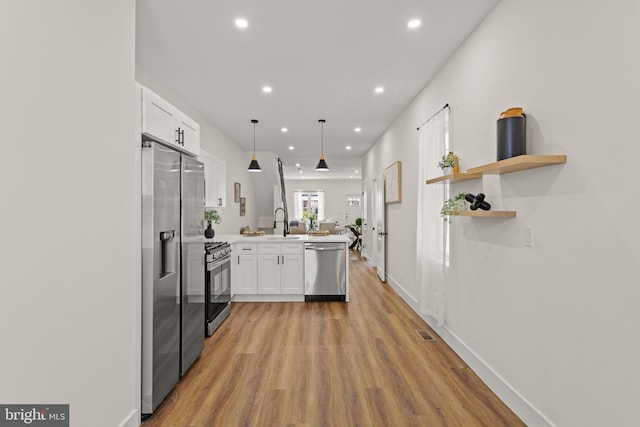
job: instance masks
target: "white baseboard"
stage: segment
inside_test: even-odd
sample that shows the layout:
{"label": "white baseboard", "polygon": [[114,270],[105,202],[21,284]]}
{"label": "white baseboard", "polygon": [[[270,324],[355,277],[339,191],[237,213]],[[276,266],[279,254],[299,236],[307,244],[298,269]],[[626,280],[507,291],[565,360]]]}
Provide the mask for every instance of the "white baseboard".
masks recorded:
{"label": "white baseboard", "polygon": [[417,300],[412,296],[394,279],[387,273],[387,282],[406,303],[417,313],[419,313],[419,305]]}
{"label": "white baseboard", "polygon": [[141,420],[137,409],[134,409],[129,415],[120,425],[119,427],[139,427],[141,423]]}
{"label": "white baseboard", "polygon": [[[437,321],[432,317],[425,315],[420,315],[427,323],[482,380],[517,416],[530,427],[550,427],[555,425],[547,419],[531,404],[515,390],[498,374],[477,355],[461,340],[445,326],[437,326]],[[419,315],[419,310],[415,310]]]}

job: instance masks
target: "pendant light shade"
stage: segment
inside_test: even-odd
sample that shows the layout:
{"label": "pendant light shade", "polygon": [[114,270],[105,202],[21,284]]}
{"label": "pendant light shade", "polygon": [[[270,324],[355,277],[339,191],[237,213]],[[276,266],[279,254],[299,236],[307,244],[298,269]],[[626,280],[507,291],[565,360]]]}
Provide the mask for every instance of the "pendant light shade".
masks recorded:
{"label": "pendant light shade", "polygon": [[247,170],[250,172],[262,172],[262,170],[259,164],[258,163],[255,153],[255,127],[259,120],[253,119],[252,118],[251,123],[253,123],[253,156],[249,166]]}
{"label": "pendant light shade", "polygon": [[317,171],[329,171],[329,168],[327,164],[324,156],[323,141],[323,128],[325,122],[327,122],[323,119],[320,119],[319,122],[321,125],[321,154],[320,159],[315,169]]}

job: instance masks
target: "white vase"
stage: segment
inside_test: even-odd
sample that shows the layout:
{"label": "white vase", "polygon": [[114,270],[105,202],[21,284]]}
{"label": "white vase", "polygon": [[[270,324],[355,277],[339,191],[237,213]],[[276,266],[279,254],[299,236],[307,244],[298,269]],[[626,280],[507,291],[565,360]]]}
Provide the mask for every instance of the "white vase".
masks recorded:
{"label": "white vase", "polygon": [[444,175],[452,175],[453,173],[453,168],[451,167],[444,167],[446,168],[442,168],[443,174]]}

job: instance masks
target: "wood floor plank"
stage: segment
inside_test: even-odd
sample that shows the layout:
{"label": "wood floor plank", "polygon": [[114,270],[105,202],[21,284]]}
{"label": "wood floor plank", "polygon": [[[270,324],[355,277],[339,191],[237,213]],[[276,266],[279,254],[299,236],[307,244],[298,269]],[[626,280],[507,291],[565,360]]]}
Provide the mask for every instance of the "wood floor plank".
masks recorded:
{"label": "wood floor plank", "polygon": [[[374,270],[353,254],[350,260],[350,302],[274,303],[233,303],[231,315],[206,342],[202,355],[151,418],[143,423],[144,427],[316,426],[320,427],[385,426],[524,426],[523,422],[497,398],[468,367],[388,285],[380,282]],[[415,330],[425,330],[436,340],[424,342]]]}

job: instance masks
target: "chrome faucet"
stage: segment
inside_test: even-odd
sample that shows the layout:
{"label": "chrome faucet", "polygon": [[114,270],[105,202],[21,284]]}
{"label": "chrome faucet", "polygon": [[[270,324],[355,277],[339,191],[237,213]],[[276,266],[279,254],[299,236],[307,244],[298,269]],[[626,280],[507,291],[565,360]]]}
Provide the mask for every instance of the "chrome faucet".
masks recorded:
{"label": "chrome faucet", "polygon": [[279,207],[275,209],[274,214],[274,230],[276,227],[276,225],[278,221],[277,218],[277,213],[278,211],[282,211],[283,213],[283,220],[282,218],[283,226],[283,237],[286,237],[287,233],[287,229],[285,221],[286,221],[284,208],[280,207]]}

